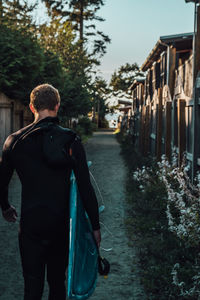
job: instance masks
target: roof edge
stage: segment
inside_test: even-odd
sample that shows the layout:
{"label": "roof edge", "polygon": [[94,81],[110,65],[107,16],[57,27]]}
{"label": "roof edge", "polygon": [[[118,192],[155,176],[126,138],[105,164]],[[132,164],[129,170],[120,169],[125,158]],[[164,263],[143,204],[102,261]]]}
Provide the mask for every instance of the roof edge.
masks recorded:
{"label": "roof edge", "polygon": [[149,64],[150,64],[155,61],[152,60],[154,59],[152,59],[157,51],[159,52],[163,52],[166,47],[167,49],[167,45],[166,45],[159,39],[154,47],[149,54],[145,61],[140,68],[141,71],[145,72],[148,68]]}
{"label": "roof edge", "polygon": [[181,41],[185,39],[193,38],[193,33],[191,32],[188,33],[177,34],[162,36],[161,35],[159,39],[157,42],[140,68],[141,71],[145,72],[154,61],[153,58],[156,54],[156,51],[158,55],[162,52],[173,42],[177,41]]}

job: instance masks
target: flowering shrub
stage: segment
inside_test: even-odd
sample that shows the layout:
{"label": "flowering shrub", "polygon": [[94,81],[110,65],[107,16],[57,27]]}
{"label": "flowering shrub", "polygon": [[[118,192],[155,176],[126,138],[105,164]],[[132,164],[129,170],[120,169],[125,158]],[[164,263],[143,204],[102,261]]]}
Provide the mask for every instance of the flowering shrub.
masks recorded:
{"label": "flowering shrub", "polygon": [[186,162],[185,156],[180,169],[177,164],[177,156],[174,150],[172,157],[172,161],[170,164],[165,156],[162,156],[162,161],[157,163],[157,169],[154,167],[143,167],[133,172],[133,178],[141,192],[144,193],[147,188],[153,184],[157,184],[164,185],[166,190],[167,196],[162,199],[166,202],[166,213],[168,224],[168,230],[174,234],[179,241],[183,258],[179,259],[179,262],[174,262],[171,273],[172,279],[172,284],[176,287],[179,292],[178,296],[182,299],[197,299],[200,295],[200,257],[199,253],[200,237],[200,176],[198,173],[195,180],[195,184],[192,184],[188,175],[190,167]]}
{"label": "flowering shrub", "polygon": [[135,150],[134,142],[131,136],[120,134],[116,137],[121,145],[121,151],[127,167],[126,196],[129,206],[126,216],[126,222],[130,240],[133,246],[137,250],[140,266],[140,279],[148,299],[155,300],[164,300],[168,299],[173,300],[200,300],[200,274],[199,233],[200,222],[199,219],[199,201],[200,175],[197,176],[195,184],[191,184],[188,175],[190,171],[185,159],[180,169],[177,165],[177,156],[174,151],[170,164],[163,155],[161,162],[156,162],[150,157],[143,157],[140,153]]}
{"label": "flowering shrub", "polygon": [[200,244],[200,174],[196,175],[195,184],[192,184],[188,175],[189,169],[190,169],[188,165],[186,165],[186,159],[184,159],[180,169],[177,165],[177,159],[174,153],[172,163],[171,165],[164,155],[161,161],[157,163],[158,169],[156,174],[152,174],[153,172],[152,168],[143,166],[140,170],[139,168],[133,172],[133,179],[139,183],[139,187],[143,192],[145,184],[146,186],[154,183],[155,179],[155,175],[159,178],[160,182],[165,184],[168,197],[167,198],[167,210],[166,212],[170,231],[174,232],[179,238],[184,239],[184,241],[188,243],[188,246],[194,246]]}
{"label": "flowering shrub", "polygon": [[[183,161],[181,168],[176,167],[169,164],[169,163],[164,156],[161,161],[162,162],[158,163],[161,178],[165,185],[167,190],[168,195],[167,202],[167,216],[169,225],[169,229],[173,232],[180,238],[184,240],[190,246],[195,246],[199,245],[200,241],[200,215],[199,217],[200,209],[200,187],[199,176],[196,177],[196,184],[192,184],[188,175],[189,167],[185,165],[186,160]],[[174,215],[174,208],[176,211],[176,215]]]}

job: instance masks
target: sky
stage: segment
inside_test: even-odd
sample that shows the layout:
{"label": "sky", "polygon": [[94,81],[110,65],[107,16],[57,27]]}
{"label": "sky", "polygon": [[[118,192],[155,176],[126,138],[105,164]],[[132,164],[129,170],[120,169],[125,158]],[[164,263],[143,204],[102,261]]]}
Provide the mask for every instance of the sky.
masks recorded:
{"label": "sky", "polygon": [[[102,59],[100,68],[98,75],[110,82],[111,76],[120,66],[129,63],[131,64],[136,62],[140,66],[141,66],[161,36],[191,32],[194,30],[194,3],[185,3],[185,0],[104,0],[105,4],[98,12],[98,15],[104,18],[105,22],[97,22],[96,26],[98,30],[102,31],[111,38],[111,43],[107,47],[107,52]],[[38,16],[41,20],[46,18],[41,3],[40,6]],[[117,119],[115,118],[111,116],[111,119]]]}
{"label": "sky", "polygon": [[[194,3],[185,3],[185,0],[104,0],[105,4],[98,12],[98,15],[104,18],[105,22],[97,22],[96,26],[98,30],[102,31],[111,38],[111,43],[107,47],[107,54],[102,58],[100,70],[101,71],[100,75],[109,82],[114,71],[115,71],[122,65],[126,63],[137,63],[141,66],[156,43],[159,39],[160,36],[180,33],[193,32],[194,26]],[[42,13],[44,10],[40,7],[39,12],[40,18],[43,19]]]}
{"label": "sky", "polygon": [[193,32],[194,26],[194,3],[185,3],[185,0],[105,0],[105,4],[99,11],[99,15],[106,19],[105,22],[98,22],[98,29],[109,35],[112,41],[110,45],[107,48],[107,54],[103,57],[100,69],[104,78],[109,81],[112,73],[125,63],[137,63],[141,66],[156,43],[159,39],[160,36],[180,33]]}

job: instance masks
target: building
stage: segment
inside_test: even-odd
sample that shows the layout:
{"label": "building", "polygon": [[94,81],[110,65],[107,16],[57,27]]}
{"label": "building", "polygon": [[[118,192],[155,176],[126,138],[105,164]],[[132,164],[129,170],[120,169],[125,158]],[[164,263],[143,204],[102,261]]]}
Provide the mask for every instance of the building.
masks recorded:
{"label": "building", "polygon": [[[170,159],[173,147],[179,156],[179,166],[182,161],[183,153],[186,152],[188,162],[198,170],[200,166],[200,144],[195,142],[200,139],[195,130],[199,125],[200,117],[199,104],[195,113],[195,123],[194,120],[194,91],[198,89],[197,83],[194,90],[193,79],[193,33],[186,33],[167,36],[161,36],[141,67],[141,71],[145,72],[146,76],[145,80],[135,80],[130,88],[132,92],[133,122],[133,127],[132,131],[134,135],[136,145],[144,155],[151,154],[159,159],[163,153]],[[197,154],[196,160],[194,158],[194,147]]]}
{"label": "building", "polygon": [[33,116],[28,107],[26,107],[19,101],[13,100],[8,98],[7,96],[2,93],[0,93],[0,156],[2,152],[2,148],[6,138],[9,135],[13,132],[29,124],[33,121]]}

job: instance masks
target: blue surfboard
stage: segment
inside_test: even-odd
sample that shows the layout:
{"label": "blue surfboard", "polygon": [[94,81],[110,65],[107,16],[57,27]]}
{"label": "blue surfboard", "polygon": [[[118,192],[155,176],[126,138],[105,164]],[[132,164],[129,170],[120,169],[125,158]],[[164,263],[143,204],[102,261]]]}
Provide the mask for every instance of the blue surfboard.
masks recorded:
{"label": "blue surfboard", "polygon": [[76,180],[73,171],[71,176],[70,191],[70,202],[69,200],[70,208],[70,224],[69,247],[69,252],[68,275],[68,299],[88,299],[94,291],[96,286],[97,277],[98,269],[98,251],[96,243],[94,239],[91,225],[82,203],[78,190]]}

